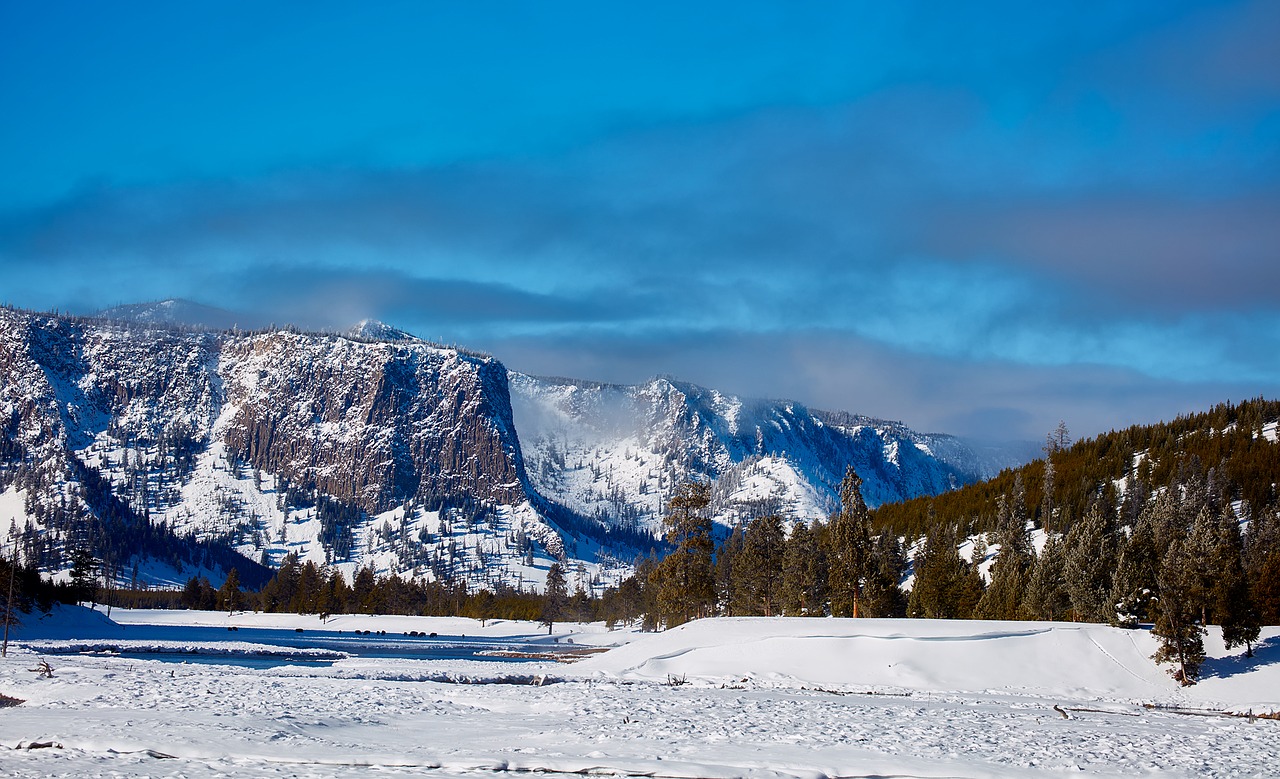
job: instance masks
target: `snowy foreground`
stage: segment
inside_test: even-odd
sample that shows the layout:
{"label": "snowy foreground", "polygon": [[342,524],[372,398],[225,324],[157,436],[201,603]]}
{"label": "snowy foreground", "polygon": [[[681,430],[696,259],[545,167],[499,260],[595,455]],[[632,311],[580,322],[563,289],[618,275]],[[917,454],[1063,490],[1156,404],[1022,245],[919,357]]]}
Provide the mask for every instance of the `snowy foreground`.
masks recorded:
{"label": "snowy foreground", "polygon": [[[1212,633],[1203,683],[1183,690],[1149,659],[1156,643],[1146,632],[1061,623],[800,619],[721,619],[696,622],[659,635],[605,630],[601,625],[559,626],[552,638],[532,623],[479,623],[464,619],[348,616],[321,623],[311,616],[115,610],[111,619],[86,609],[64,609],[42,620],[31,615],[0,665],[0,694],[26,702],[0,709],[0,775],[214,777],[392,775],[471,777],[519,772],[674,777],[901,777],[1069,775],[1268,776],[1280,765],[1280,721],[1226,716],[1220,712],[1280,711],[1280,628],[1266,629],[1254,660],[1226,650]],[[551,659],[429,659],[372,655],[362,631],[385,631],[389,643],[409,632],[436,633],[439,646],[517,645],[525,652],[612,647],[569,664]],[[303,642],[325,631],[353,651],[264,643],[251,634],[265,627]],[[231,663],[244,657],[278,658],[262,668]],[[42,658],[54,668],[50,679],[31,671]],[[201,662],[174,662],[172,653],[194,651]]]}

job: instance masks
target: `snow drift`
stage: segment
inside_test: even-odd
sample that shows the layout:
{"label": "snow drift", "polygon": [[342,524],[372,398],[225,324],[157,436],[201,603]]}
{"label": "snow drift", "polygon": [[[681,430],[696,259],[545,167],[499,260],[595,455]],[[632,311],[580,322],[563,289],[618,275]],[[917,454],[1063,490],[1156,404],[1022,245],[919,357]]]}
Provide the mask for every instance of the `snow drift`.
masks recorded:
{"label": "snow drift", "polygon": [[717,618],[696,621],[634,642],[577,664],[574,671],[624,679],[666,681],[672,677],[716,683],[746,680],[790,686],[824,686],[882,691],[915,691],[1016,694],[1077,700],[1186,701],[1216,702],[1261,710],[1280,708],[1280,628],[1269,628],[1251,661],[1243,659],[1243,649],[1226,650],[1216,629],[1205,639],[1209,657],[1201,684],[1183,689],[1151,657],[1158,643],[1150,632],[1076,623],[879,619]]}

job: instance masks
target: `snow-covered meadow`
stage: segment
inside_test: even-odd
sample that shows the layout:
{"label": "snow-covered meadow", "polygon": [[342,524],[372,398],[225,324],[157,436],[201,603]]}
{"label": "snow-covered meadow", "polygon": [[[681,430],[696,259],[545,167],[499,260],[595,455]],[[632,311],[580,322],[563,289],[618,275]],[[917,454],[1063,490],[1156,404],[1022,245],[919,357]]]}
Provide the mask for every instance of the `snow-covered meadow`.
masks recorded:
{"label": "snow-covered meadow", "polygon": [[[0,709],[0,776],[331,776],[370,772],[377,775],[494,776],[496,771],[678,777],[1016,776],[1047,775],[1268,776],[1280,762],[1280,721],[1221,714],[1280,711],[1280,628],[1266,628],[1254,659],[1246,660],[1210,632],[1204,681],[1183,689],[1149,659],[1156,643],[1146,632],[1064,623],[950,622],[921,620],[721,619],[699,621],[658,635],[606,630],[602,625],[558,625],[552,637],[535,623],[479,622],[458,618],[343,616],[325,622],[305,616],[114,610],[110,619],[86,609],[64,609],[45,619],[29,616],[0,665],[0,693],[26,703]],[[506,645],[534,658],[411,656],[435,643],[446,648]],[[573,649],[583,656],[570,664],[539,653]],[[175,652],[229,652],[184,663]],[[236,664],[241,656],[273,657],[264,667]],[[54,669],[50,679],[31,671],[42,658]],[[109,647],[122,653],[55,654]]]}

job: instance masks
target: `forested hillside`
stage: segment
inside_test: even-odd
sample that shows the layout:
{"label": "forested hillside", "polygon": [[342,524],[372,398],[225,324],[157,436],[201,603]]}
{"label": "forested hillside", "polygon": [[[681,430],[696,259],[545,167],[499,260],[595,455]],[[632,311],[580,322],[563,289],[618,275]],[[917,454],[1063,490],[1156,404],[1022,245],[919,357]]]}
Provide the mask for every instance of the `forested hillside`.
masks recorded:
{"label": "forested hillside", "polygon": [[1277,445],[1277,422],[1280,418],[1280,401],[1256,399],[1233,405],[1225,402],[1208,412],[1180,417],[1172,422],[1135,426],[1071,444],[1062,428],[1049,436],[1045,446],[1047,457],[1018,468],[1005,470],[998,477],[944,494],[883,505],[872,511],[873,524],[901,535],[919,536],[938,524],[954,524],[973,530],[995,530],[999,496],[1011,494],[1015,480],[1021,478],[1028,510],[1037,527],[1064,533],[1098,500],[1114,508],[1125,508],[1131,520],[1154,493],[1172,484],[1203,479],[1215,498],[1242,504],[1243,513],[1275,507],[1280,476],[1280,449]]}
{"label": "forested hillside", "polygon": [[1070,620],[1133,626],[1150,622],[1163,643],[1158,659],[1173,663],[1172,672],[1183,683],[1194,683],[1204,651],[1201,640],[1204,624],[1221,625],[1228,647],[1242,646],[1250,653],[1261,624],[1280,624],[1280,517],[1276,497],[1280,458],[1277,436],[1280,403],[1259,399],[1158,425],[1132,428],[1071,445],[1064,426],[1049,436],[1046,459],[953,493],[868,509],[861,496],[861,480],[851,467],[841,488],[841,509],[824,522],[797,524],[788,536],[777,517],[762,517],[740,525],[714,550],[708,521],[700,515],[707,501],[705,486],[689,485],[668,508],[667,530],[675,551],[665,558],[641,563],[637,576],[606,596],[606,612],[625,618],[643,613],[651,625],[672,625],[711,614]]}

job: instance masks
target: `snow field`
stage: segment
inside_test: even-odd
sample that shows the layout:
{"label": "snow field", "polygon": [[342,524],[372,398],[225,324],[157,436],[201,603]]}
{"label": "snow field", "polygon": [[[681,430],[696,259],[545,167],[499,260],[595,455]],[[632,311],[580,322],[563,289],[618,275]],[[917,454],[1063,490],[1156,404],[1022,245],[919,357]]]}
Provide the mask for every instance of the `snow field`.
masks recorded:
{"label": "snow field", "polygon": [[[428,775],[445,779],[530,772],[672,777],[1029,776],[1267,776],[1280,757],[1280,722],[1182,714],[1140,705],[1280,709],[1280,629],[1267,629],[1254,661],[1247,663],[1209,638],[1208,678],[1188,691],[1178,687],[1147,658],[1147,634],[1099,626],[1047,623],[805,619],[714,619],[653,635],[561,624],[551,639],[533,623],[480,623],[460,618],[347,616],[330,620],[325,628],[428,632],[617,647],[574,664],[411,660],[353,657],[324,668],[293,666],[265,669],[76,655],[51,657],[55,677],[45,680],[28,671],[38,657],[23,645],[0,663],[0,692],[28,703],[0,710],[0,774],[7,776],[342,776],[373,770],[379,775]],[[112,619],[71,609],[30,625],[22,640],[52,641],[90,633],[127,633],[136,625],[182,630],[183,626],[318,627],[315,616],[113,610]],[[450,684],[442,678],[500,681],[513,673],[548,678],[547,685],[498,683]],[[49,740],[63,747],[28,751],[18,746]],[[668,675],[687,681],[671,687]]]}

